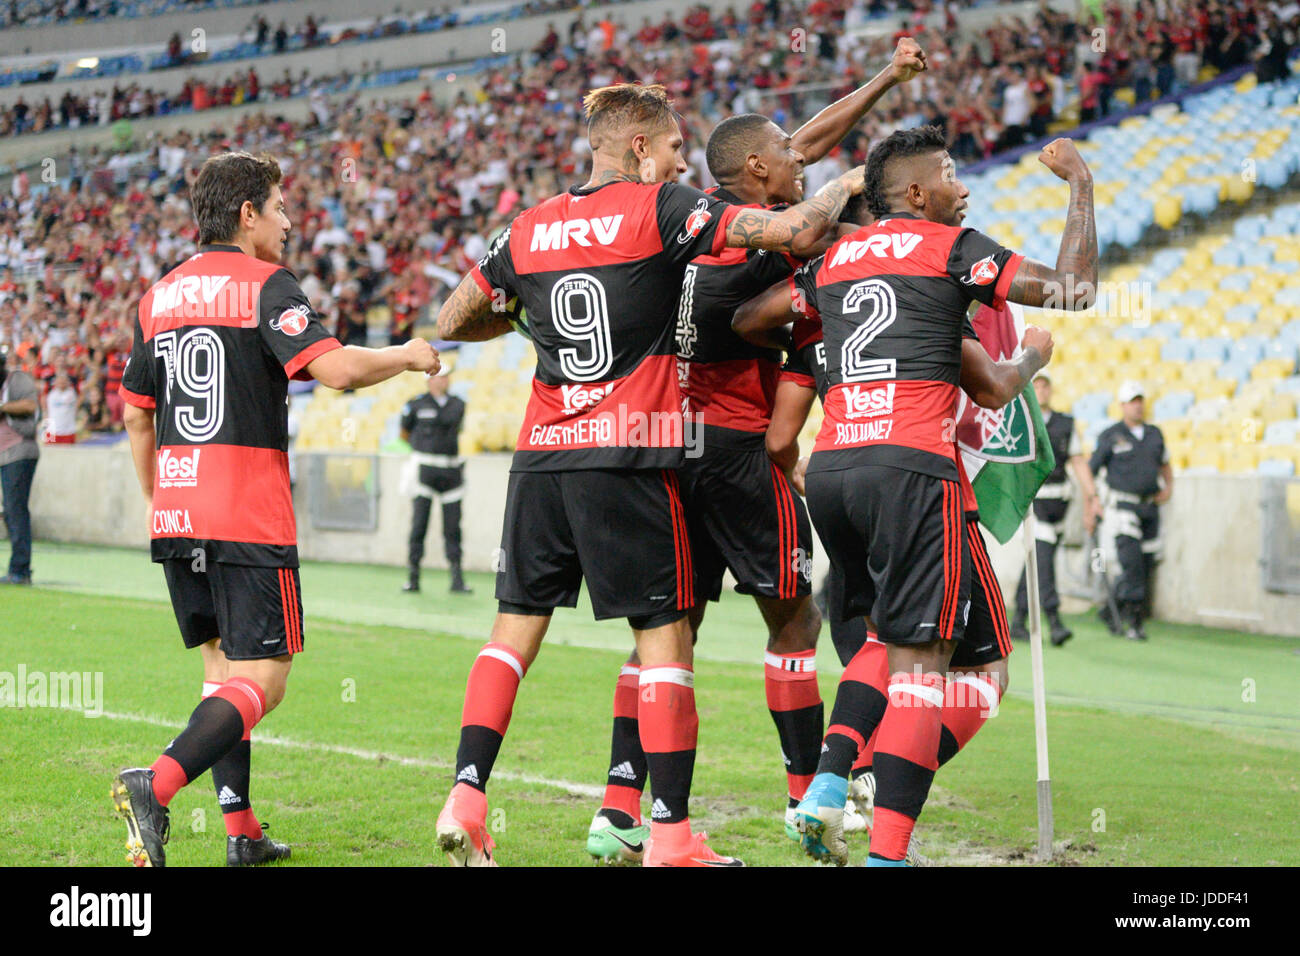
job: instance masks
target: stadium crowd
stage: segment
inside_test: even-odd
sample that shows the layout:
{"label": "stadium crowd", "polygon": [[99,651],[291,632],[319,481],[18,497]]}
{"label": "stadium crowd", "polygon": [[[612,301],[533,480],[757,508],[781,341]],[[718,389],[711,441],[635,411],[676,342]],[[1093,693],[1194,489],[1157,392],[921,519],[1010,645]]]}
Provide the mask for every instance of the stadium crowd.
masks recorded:
{"label": "stadium crowd", "polygon": [[[1265,71],[1281,71],[1300,27],[1300,5],[1268,6],[1259,0],[1228,4],[1213,0],[1144,0],[1130,11],[1113,2],[1100,13],[1106,34],[1099,36],[1090,15],[1080,23],[1044,7],[1030,24],[1018,18],[1001,19],[985,32],[981,43],[946,49],[944,40],[956,27],[956,4],[944,5],[944,35],[927,37],[920,22],[931,10],[924,0],[903,19],[901,32],[917,33],[955,69],[930,81],[927,119],[953,127],[955,153],[965,159],[1017,144],[1028,135],[1042,136],[1064,107],[1067,95],[1078,90],[1081,121],[1107,115],[1116,89],[1131,86],[1139,102],[1192,83],[1205,65],[1223,71],[1257,59]],[[562,38],[553,26],[533,53],[541,59],[560,57],[567,64],[634,48],[647,54],[682,45],[724,41],[748,45],[757,40],[773,52],[794,45],[776,25],[803,24],[814,41],[797,83],[832,83],[855,76],[855,44],[842,42],[842,31],[888,11],[880,0],[754,0],[742,16],[733,5],[714,13],[701,4],[678,20],[668,14],[662,22],[629,26],[616,14],[598,10],[577,17]],[[62,97],[29,103],[22,97],[0,113],[0,136],[87,125],[303,95],[312,84],[286,76],[266,89],[253,65],[217,82],[189,78],[181,90],[168,94],[132,81],[80,96],[66,90]],[[418,29],[423,20],[377,21],[368,31],[342,30],[331,36],[310,16],[290,32],[282,20],[275,31],[260,13],[247,26],[248,43],[268,53],[284,51],[287,45],[306,46]],[[169,44],[170,64],[184,65],[189,58],[177,34]],[[697,78],[709,95],[720,80],[735,83],[713,71]],[[435,16],[454,27],[455,14],[445,10]]]}
{"label": "stadium crowd", "polygon": [[[441,105],[429,90],[387,108],[331,103],[315,88],[310,119],[294,123],[265,113],[240,116],[229,130],[152,137],[140,152],[72,154],[59,180],[46,189],[38,174],[18,173],[0,204],[0,339],[49,390],[62,373],[78,395],[83,433],[121,427],[117,388],[127,356],[133,308],[149,285],[194,250],[195,233],[186,193],[199,164],[208,154],[227,149],[268,150],[286,171],[285,198],[294,228],[285,260],[343,342],[364,337],[371,306],[389,306],[391,342],[405,341],[420,318],[486,250],[488,240],[518,211],[567,186],[584,166],[589,152],[579,106],[584,90],[631,77],[667,85],[683,118],[693,185],[708,186],[702,147],[710,129],[728,113],[762,111],[791,128],[825,101],[863,84],[896,43],[890,35],[853,46],[838,29],[853,10],[848,0],[811,0],[801,14],[779,0],[747,8],[745,35],[731,7],[714,17],[698,7],[679,22],[642,23],[631,40],[610,20],[547,36],[522,63],[483,75],[481,95]],[[807,172],[808,193],[865,157],[871,145],[894,130],[932,122],[944,129],[955,156],[974,160],[1041,134],[1077,101],[1082,120],[1115,109],[1114,89],[1124,86],[1163,92],[1194,80],[1203,64],[1226,70],[1249,55],[1280,19],[1255,0],[1231,7],[1207,0],[1160,7],[1146,0],[1129,16],[1117,4],[1106,8],[1106,50],[1096,53],[1092,27],[1044,9],[1029,23],[999,21],[976,43],[950,47],[943,36],[921,31],[931,69],[870,115],[838,152]],[[311,84],[310,78],[263,87],[250,69],[243,90],[278,98]],[[775,26],[808,22],[806,48]],[[1289,33],[1270,49],[1291,46]]]}

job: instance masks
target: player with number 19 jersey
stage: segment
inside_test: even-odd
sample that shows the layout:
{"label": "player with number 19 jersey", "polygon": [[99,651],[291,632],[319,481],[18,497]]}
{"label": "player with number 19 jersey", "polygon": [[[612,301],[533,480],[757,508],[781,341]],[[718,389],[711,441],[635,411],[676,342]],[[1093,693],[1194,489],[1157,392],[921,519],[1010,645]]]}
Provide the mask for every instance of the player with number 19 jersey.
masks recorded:
{"label": "player with number 19 jersey", "polygon": [[470,273],[485,294],[497,302],[519,297],[539,359],[511,470],[496,588],[504,609],[575,606],[582,577],[586,578],[596,618],[632,617],[640,629],[668,623],[694,604],[694,578],[676,472],[683,459],[684,424],[675,366],[675,317],[686,266],[701,253],[720,254],[735,207],[681,184],[616,181],[593,188],[574,187],[520,214]]}
{"label": "player with number 19 jersey", "polygon": [[[220,635],[229,659],[275,656],[302,650],[301,603],[298,594],[296,529],[288,471],[287,385],[290,378],[307,379],[306,364],[341,345],[324,328],[289,270],[247,255],[234,245],[207,245],[155,284],[140,302],[132,350],[120,390],[125,402],[155,411],[157,463],[152,499],[151,550],[153,561],[163,563],[186,647],[194,647]],[[229,606],[212,608],[212,593]],[[252,613],[274,607],[275,614]]]}

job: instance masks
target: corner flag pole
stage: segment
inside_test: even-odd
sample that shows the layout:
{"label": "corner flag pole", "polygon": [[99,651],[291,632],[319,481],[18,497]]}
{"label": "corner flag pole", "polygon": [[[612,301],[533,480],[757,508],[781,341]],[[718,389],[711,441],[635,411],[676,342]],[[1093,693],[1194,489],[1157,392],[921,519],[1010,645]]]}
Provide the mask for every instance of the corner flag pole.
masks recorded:
{"label": "corner flag pole", "polygon": [[1054,827],[1048,754],[1044,674],[1042,650],[1042,628],[1040,611],[1036,540],[1035,517],[1031,506],[1025,517],[1022,528],[1026,563],[1027,601],[1030,610],[1029,623],[1034,715],[1037,761],[1038,858],[1040,862],[1050,860],[1053,853],[1053,837]]}

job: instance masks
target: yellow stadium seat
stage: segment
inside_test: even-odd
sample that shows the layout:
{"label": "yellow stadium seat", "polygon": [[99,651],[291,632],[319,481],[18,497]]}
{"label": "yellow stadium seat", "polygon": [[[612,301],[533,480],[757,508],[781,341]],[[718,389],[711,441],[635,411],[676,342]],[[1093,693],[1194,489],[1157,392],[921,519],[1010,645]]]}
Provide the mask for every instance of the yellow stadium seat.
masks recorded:
{"label": "yellow stadium seat", "polygon": [[1182,198],[1178,195],[1165,195],[1157,200],[1155,204],[1155,222],[1162,228],[1168,230],[1173,228],[1180,221],[1182,210]]}
{"label": "yellow stadium seat", "polygon": [[1226,198],[1236,203],[1241,204],[1250,200],[1254,193],[1254,182],[1241,176],[1228,177],[1227,194]]}
{"label": "yellow stadium seat", "polygon": [[1185,468],[1209,468],[1217,471],[1222,470],[1222,453],[1216,445],[1195,445],[1187,453]]}

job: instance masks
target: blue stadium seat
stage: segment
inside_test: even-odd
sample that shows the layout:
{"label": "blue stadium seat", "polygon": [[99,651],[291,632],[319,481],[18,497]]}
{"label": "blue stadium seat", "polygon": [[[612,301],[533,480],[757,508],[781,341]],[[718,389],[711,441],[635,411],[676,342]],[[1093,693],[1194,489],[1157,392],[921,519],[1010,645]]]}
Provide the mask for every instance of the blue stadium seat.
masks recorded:
{"label": "blue stadium seat", "polygon": [[1189,391],[1175,391],[1169,392],[1157,399],[1153,408],[1154,416],[1157,420],[1183,417],[1195,402],[1195,394]]}
{"label": "blue stadium seat", "polygon": [[1195,345],[1193,358],[1197,360],[1209,360],[1222,361],[1226,359],[1232,340],[1222,337],[1216,337],[1199,340]]}
{"label": "blue stadium seat", "polygon": [[1178,362],[1185,362],[1193,359],[1197,344],[1196,340],[1174,339],[1165,343],[1161,350],[1161,357],[1163,361]]}
{"label": "blue stadium seat", "polygon": [[1291,478],[1295,473],[1295,465],[1290,459],[1262,459],[1257,466],[1257,474],[1262,477],[1281,478]]}

